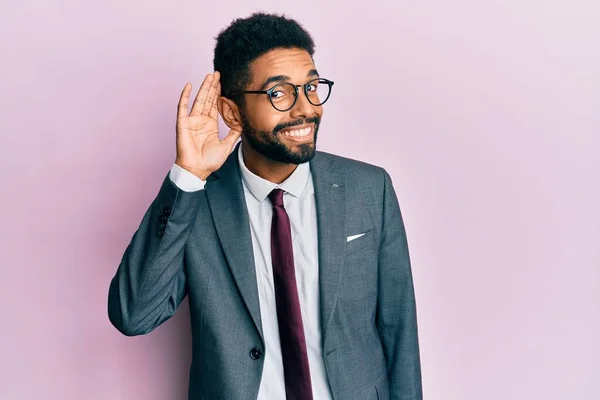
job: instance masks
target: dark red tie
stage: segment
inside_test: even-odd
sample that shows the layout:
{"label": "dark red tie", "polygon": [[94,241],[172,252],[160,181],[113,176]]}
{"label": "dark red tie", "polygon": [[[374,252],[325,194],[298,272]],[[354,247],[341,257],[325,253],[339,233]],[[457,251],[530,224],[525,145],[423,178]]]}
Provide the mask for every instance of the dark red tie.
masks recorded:
{"label": "dark red tie", "polygon": [[275,189],[268,195],[273,205],[273,215],[271,233],[271,250],[277,313],[284,371],[286,394],[286,400],[313,400],[308,358],[307,353],[301,311],[296,283],[290,221],[283,203],[283,190]]}

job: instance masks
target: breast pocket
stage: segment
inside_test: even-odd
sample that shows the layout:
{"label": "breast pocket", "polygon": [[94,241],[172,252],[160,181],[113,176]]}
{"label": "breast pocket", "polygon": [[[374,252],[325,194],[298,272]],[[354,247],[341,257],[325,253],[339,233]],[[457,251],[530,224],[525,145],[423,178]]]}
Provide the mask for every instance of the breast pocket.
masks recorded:
{"label": "breast pocket", "polygon": [[349,235],[346,241],[346,245],[345,256],[349,255],[358,251],[365,250],[374,245],[374,228],[370,227],[365,230],[349,230]]}

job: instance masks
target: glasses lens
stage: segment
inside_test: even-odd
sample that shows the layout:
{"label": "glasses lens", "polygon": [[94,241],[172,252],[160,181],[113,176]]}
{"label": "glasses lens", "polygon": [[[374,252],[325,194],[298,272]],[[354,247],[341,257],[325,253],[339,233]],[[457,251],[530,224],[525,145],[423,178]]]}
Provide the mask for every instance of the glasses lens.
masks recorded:
{"label": "glasses lens", "polygon": [[270,99],[272,104],[276,109],[280,111],[284,111],[290,108],[294,103],[295,97],[296,95],[295,86],[289,83],[284,83],[278,85],[274,87],[271,93]]}
{"label": "glasses lens", "polygon": [[320,79],[312,81],[307,85],[306,91],[308,96],[309,101],[314,105],[320,105],[324,103],[328,99],[330,95],[330,86],[326,80]]}

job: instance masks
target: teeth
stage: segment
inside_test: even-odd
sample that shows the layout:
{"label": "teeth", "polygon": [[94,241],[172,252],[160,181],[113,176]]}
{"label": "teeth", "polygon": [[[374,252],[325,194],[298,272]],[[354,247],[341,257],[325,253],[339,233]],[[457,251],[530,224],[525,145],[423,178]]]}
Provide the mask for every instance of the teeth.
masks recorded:
{"label": "teeth", "polygon": [[310,133],[311,129],[309,126],[308,128],[291,130],[287,131],[284,132],[284,135],[289,136],[296,137],[300,137],[308,135]]}

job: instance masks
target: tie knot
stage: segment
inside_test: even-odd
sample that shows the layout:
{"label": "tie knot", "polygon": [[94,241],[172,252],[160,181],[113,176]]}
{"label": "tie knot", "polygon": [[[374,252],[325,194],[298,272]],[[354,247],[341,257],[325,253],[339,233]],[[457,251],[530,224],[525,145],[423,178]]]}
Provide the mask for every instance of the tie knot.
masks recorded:
{"label": "tie knot", "polygon": [[274,207],[275,206],[283,206],[283,197],[284,191],[281,189],[274,189],[269,195],[269,197]]}

